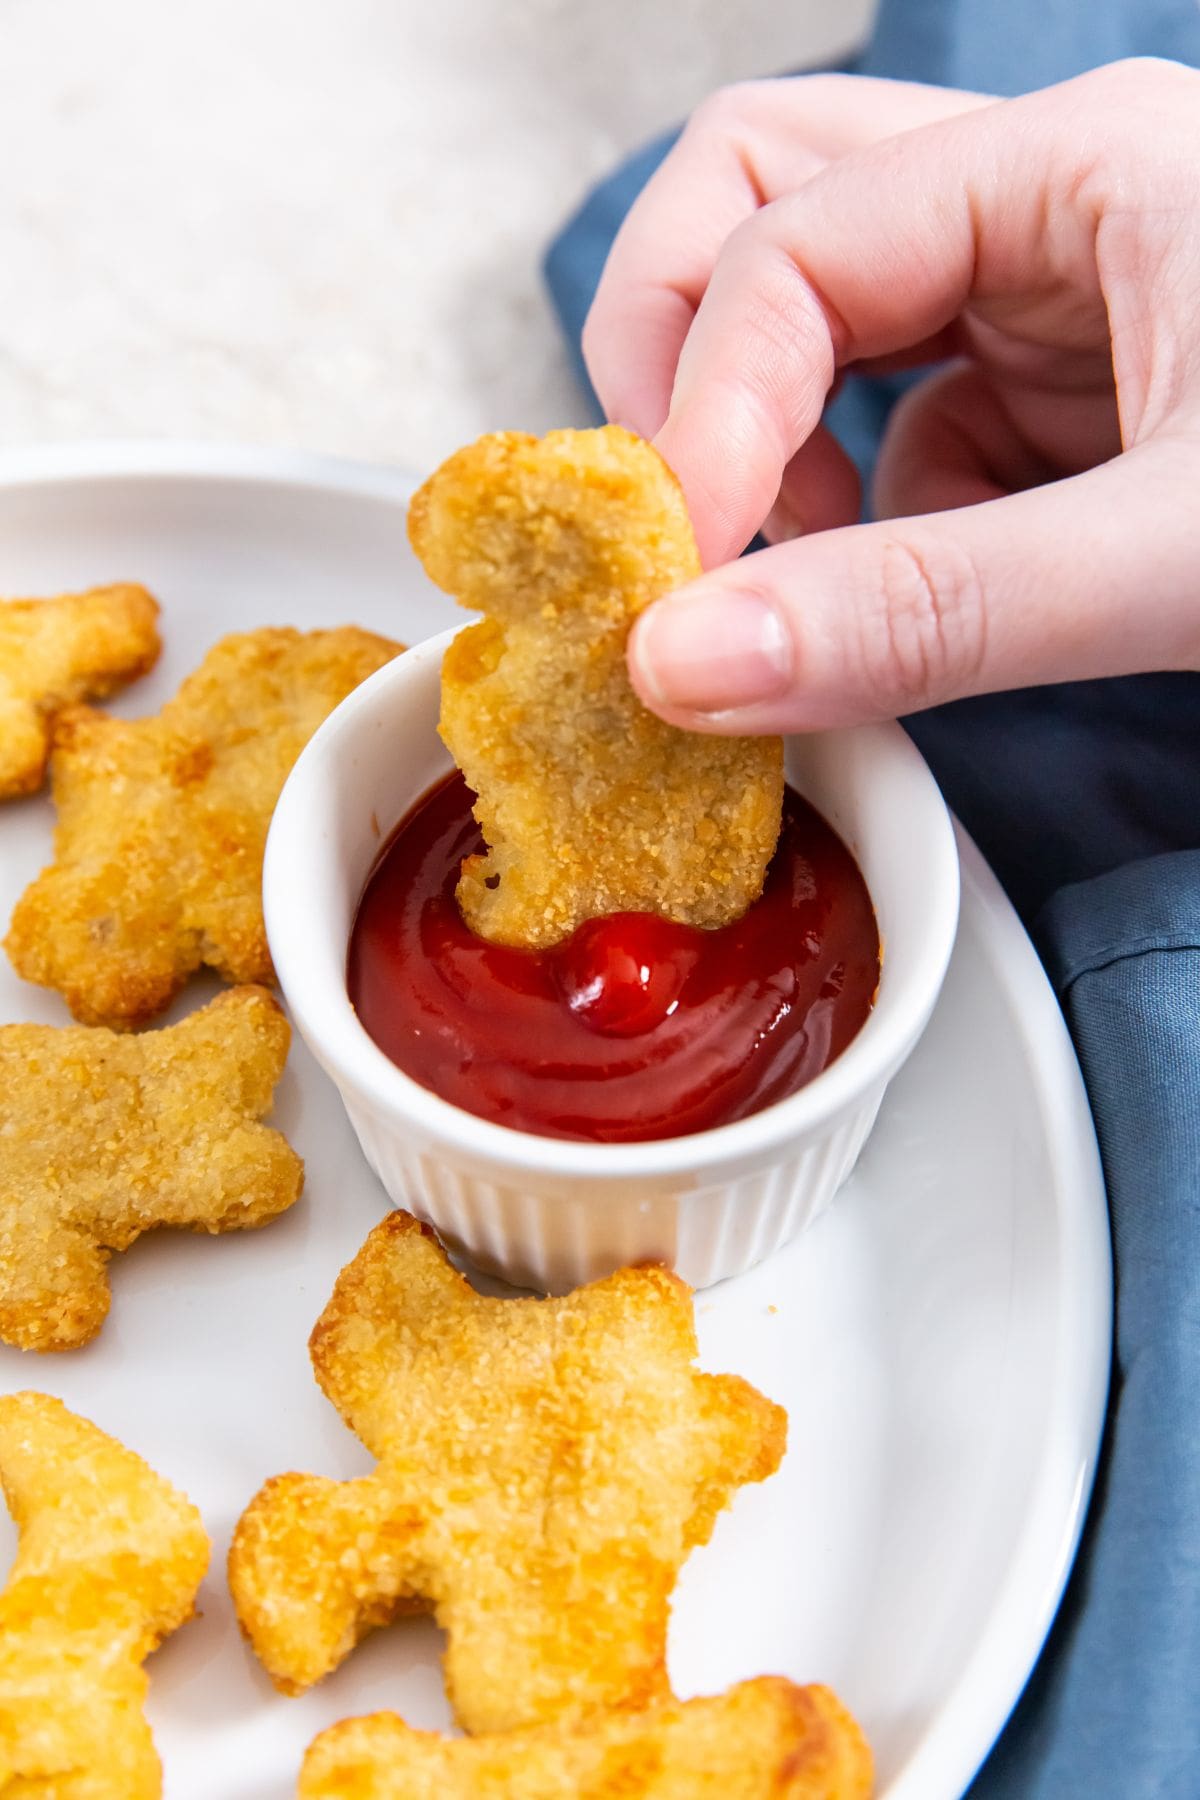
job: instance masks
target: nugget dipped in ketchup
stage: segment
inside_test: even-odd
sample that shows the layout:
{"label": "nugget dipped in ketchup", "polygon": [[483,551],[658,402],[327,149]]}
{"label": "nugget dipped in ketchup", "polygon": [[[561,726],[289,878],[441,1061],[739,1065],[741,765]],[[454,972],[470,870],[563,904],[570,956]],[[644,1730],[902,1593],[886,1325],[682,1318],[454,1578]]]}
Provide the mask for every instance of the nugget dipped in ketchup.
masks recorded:
{"label": "nugget dipped in ketchup", "polygon": [[368,881],[351,938],[349,992],[365,1030],[399,1067],[438,1095],[486,1119],[540,1135],[618,1142],[681,1136],[742,1118],[797,1090],[836,1057],[865,1021],[879,981],[879,940],[870,898],[851,854],[813,808],[784,786],[781,740],[700,736],[666,725],[639,702],[625,674],[625,636],[641,609],[700,571],[680,487],[654,449],[624,429],[612,427],[533,438],[504,432],[452,456],[413,499],[409,537],[432,579],[484,618],[455,638],[443,661],[441,733],[460,770],[430,791],[398,826]]}

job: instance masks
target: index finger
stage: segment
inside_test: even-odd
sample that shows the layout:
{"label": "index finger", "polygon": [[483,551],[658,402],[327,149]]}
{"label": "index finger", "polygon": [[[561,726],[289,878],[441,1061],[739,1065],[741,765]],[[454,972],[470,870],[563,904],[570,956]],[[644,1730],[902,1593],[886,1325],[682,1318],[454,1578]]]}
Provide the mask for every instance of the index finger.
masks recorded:
{"label": "index finger", "polygon": [[[965,312],[1010,342],[1078,354],[1113,344],[1124,374],[1123,411],[1136,412],[1136,342],[1150,345],[1141,362],[1176,367],[1175,341],[1187,341],[1187,322],[1168,315],[1191,304],[1185,284],[1167,285],[1149,311],[1134,279],[1105,290],[1099,257],[1114,235],[1099,232],[1107,206],[1117,193],[1126,240],[1145,210],[1140,185],[1158,183],[1158,211],[1173,182],[1195,178],[1189,143],[1169,131],[1163,84],[1196,85],[1192,71],[1115,68],[906,133],[826,166],[801,189],[763,209],[727,239],[679,358],[669,417],[655,442],[683,484],[706,566],[734,556],[766,517],[788,462],[816,429],[836,369],[935,342]],[[1145,141],[1155,145],[1152,158],[1133,153]]]}
{"label": "index finger", "polygon": [[991,103],[987,97],[908,83],[841,75],[813,75],[747,83],[719,91],[697,109],[674,148],[638,198],[616,238],[584,329],[583,350],[591,379],[608,417],[652,437],[667,418],[678,357],[722,248],[735,228],[764,206],[799,187],[832,160],[896,134]]}

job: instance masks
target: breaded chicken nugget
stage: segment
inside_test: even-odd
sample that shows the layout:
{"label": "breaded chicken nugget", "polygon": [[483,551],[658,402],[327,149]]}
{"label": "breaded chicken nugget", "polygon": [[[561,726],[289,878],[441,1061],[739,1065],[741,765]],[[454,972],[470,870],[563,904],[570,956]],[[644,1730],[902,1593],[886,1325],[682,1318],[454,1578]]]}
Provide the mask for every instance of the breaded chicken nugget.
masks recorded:
{"label": "breaded chicken nugget", "polygon": [[557,431],[541,440],[515,433],[491,435],[451,457],[414,497],[408,522],[411,541],[432,579],[466,606],[488,615],[454,640],[443,664],[441,733],[472,790],[488,853],[464,862],[457,899],[471,929],[494,942],[542,948],[557,942],[588,917],[642,910],[701,927],[718,927],[741,915],[759,894],[779,834],[783,783],[781,740],[698,735],[668,726],[642,706],[628,682],[624,649],[630,625],[647,604],[701,572],[681,488],[656,451],[624,429],[609,427],[593,431]]}
{"label": "breaded chicken nugget", "polygon": [[43,783],[54,716],[69,704],[89,698],[99,699],[149,670],[159,656],[158,604],[142,586],[122,584],[51,599],[0,601],[0,800],[32,793]]}
{"label": "breaded chicken nugget", "polygon": [[319,1735],[306,1753],[298,1789],[299,1800],[594,1800],[846,1800],[867,1800],[872,1786],[872,1757],[858,1725],[826,1687],[801,1687],[779,1677],[764,1677],[735,1686],[723,1695],[686,1702],[669,1701],[640,1712],[607,1712],[570,1726],[552,1725],[471,1740],[413,1730],[391,1712],[341,1722]]}
{"label": "breaded chicken nugget", "polygon": [[454,1269],[431,1231],[400,1211],[378,1225],[341,1276],[309,1343],[318,1382],[379,1462],[373,1475],[344,1483],[296,1473],[269,1480],[241,1518],[230,1550],[229,1579],[241,1624],[277,1686],[289,1693],[305,1688],[337,1666],[366,1632],[405,1611],[432,1609],[448,1636],[444,1671],[451,1704],[466,1730],[482,1733],[583,1716],[603,1707],[640,1707],[666,1697],[665,1646],[670,1594],[688,1550],[704,1542],[738,1485],[772,1475],[785,1450],[786,1414],[744,1381],[698,1372],[690,1289],[660,1268],[626,1269],[556,1300],[482,1298]]}
{"label": "breaded chicken nugget", "polygon": [[52,762],[53,792],[59,815],[54,862],[27,889],[15,908],[5,948],[19,975],[62,992],[76,1019],[119,1029],[144,1023],[162,1010],[193,972],[204,964],[234,983],[273,979],[261,908],[261,868],[267,828],[281,787],[300,751],[324,718],[360,681],[398,653],[401,645],[351,627],[305,634],[291,629],[264,629],[222,639],[159,715],[129,723],[86,708],[70,708],[58,719]]}
{"label": "breaded chicken nugget", "polygon": [[0,1602],[0,1796],[25,1800],[158,1800],[162,1790],[160,1764],[143,1711],[148,1682],[140,1664],[159,1643],[192,1615],[194,1596],[207,1567],[210,1546],[195,1506],[133,1453],[48,1395],[26,1392],[0,1398],[0,1479],[20,1535],[18,1552]]}
{"label": "breaded chicken nugget", "polygon": [[58,1350],[77,1347],[96,1335],[109,1309],[107,1259],[152,1227],[167,1225],[215,1233],[261,1225],[291,1205],[302,1186],[303,1164],[279,1133],[256,1122],[269,1108],[288,1053],[289,1026],[271,995],[256,987],[228,991],[174,1027],[131,1037],[96,1028],[23,1024],[0,1026],[0,1339],[25,1349]]}

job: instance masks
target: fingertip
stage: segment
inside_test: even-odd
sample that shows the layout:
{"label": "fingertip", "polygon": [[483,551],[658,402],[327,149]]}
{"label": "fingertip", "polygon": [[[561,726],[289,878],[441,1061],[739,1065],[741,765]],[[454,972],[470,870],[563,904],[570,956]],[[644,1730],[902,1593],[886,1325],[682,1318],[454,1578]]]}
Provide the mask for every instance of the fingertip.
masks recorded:
{"label": "fingertip", "polygon": [[862,496],[861,483],[856,466],[829,428],[819,424],[797,451],[785,468],[776,502],[761,529],[771,544],[856,523],[860,517]]}
{"label": "fingertip", "polygon": [[793,509],[783,491],[760,528],[760,533],[770,546],[784,543],[805,535],[808,528],[805,520]]}
{"label": "fingertip", "polygon": [[748,491],[751,482],[746,468],[735,456],[726,455],[723,442],[701,410],[673,405],[667,419],[651,441],[681,485],[704,570],[712,571],[738,557],[753,537],[770,501]]}

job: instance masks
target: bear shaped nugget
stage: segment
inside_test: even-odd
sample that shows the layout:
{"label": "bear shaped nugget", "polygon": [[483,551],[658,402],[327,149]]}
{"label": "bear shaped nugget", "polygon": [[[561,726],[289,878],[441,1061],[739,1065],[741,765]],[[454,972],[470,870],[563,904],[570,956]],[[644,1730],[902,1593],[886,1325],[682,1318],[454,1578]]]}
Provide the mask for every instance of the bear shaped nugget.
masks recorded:
{"label": "bear shaped nugget", "polygon": [[486,437],[451,457],[413,497],[409,538],[433,581],[486,618],[457,636],[443,662],[441,733],[476,797],[475,813],[489,850],[464,862],[457,893],[462,914],[473,931],[495,942],[541,948],[557,943],[588,918],[631,910],[702,927],[718,927],[740,916],[759,894],[780,832],[783,774],[781,740],[701,735],[667,725],[644,707],[630,686],[624,658],[628,630],[645,606],[701,572],[681,487],[654,448],[632,434],[612,426],[592,431],[557,430],[541,440],[511,432]]}
{"label": "bear shaped nugget", "polygon": [[798,1686],[779,1677],[760,1677],[712,1698],[665,1702],[640,1712],[619,1711],[595,1715],[572,1726],[549,1725],[472,1740],[455,1740],[409,1728],[396,1714],[383,1713],[345,1721],[320,1734],[306,1754],[299,1784],[299,1800],[581,1800],[695,1800],[701,1795],[725,1800],[867,1800],[872,1786],[872,1755],[855,1721],[827,1688]]}
{"label": "bear shaped nugget", "polygon": [[0,800],[35,792],[43,782],[55,715],[71,703],[104,696],[151,669],[159,654],[158,605],[141,586],[123,584],[50,599],[0,601]]}
{"label": "bear shaped nugget", "polygon": [[98,1028],[20,1024],[0,1026],[0,1339],[21,1348],[48,1351],[78,1347],[99,1331],[109,1307],[108,1253],[126,1249],[145,1230],[165,1225],[217,1233],[260,1225],[293,1204],[303,1183],[303,1163],[279,1132],[260,1124],[284,1068],[291,1031],[277,1003],[261,988],[242,988],[225,993],[175,1026],[130,1037]]}
{"label": "bear shaped nugget", "polygon": [[0,1800],[45,1796],[47,1800],[158,1800],[162,1790],[160,1763],[142,1711],[148,1683],[141,1663],[158,1644],[192,1615],[195,1594],[208,1564],[209,1544],[198,1513],[188,1500],[129,1450],[49,1396],[26,1392],[0,1397],[0,1480],[20,1534],[18,1552],[0,1602]]}
{"label": "bear shaped nugget", "polygon": [[377,1226],[339,1279],[309,1343],[318,1383],[379,1462],[372,1475],[344,1482],[295,1473],[269,1480],[241,1517],[231,1547],[228,1572],[239,1619],[269,1674],[285,1692],[302,1690],[337,1666],[366,1632],[406,1611],[432,1610],[448,1637],[444,1668],[449,1698],[463,1727],[474,1734],[572,1718],[606,1707],[639,1707],[668,1696],[665,1650],[670,1595],[687,1552],[706,1540],[738,1485],[772,1475],[784,1454],[786,1414],[738,1377],[698,1372],[690,1289],[661,1268],[625,1269],[558,1299],[490,1298],[474,1293],[428,1229],[400,1211]]}
{"label": "bear shaped nugget", "polygon": [[25,891],[14,911],[5,948],[18,975],[61,992],[77,1020],[119,1029],[146,1023],[164,1008],[193,972],[206,965],[231,982],[266,982],[274,978],[262,915],[261,874],[267,828],[285,778],[310,736],[350,690],[399,652],[401,645],[353,627],[303,633],[289,628],[261,629],[219,641],[158,715],[129,722],[83,707],[69,708],[57,720],[51,769],[58,819],[54,860]]}

